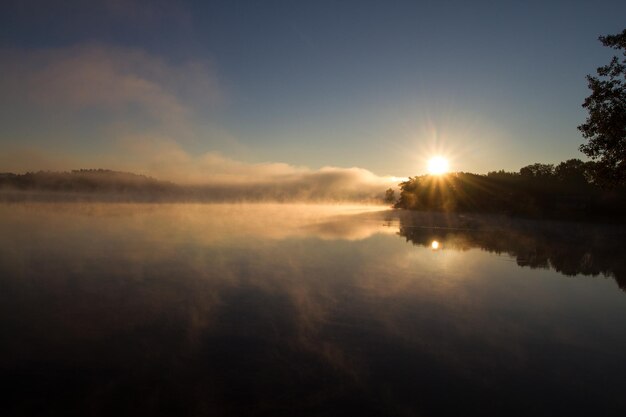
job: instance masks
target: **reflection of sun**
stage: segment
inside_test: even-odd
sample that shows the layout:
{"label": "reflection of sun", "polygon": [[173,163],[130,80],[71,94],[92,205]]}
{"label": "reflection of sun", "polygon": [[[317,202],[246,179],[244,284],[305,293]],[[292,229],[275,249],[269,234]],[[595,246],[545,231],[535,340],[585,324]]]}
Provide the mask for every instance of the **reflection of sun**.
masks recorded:
{"label": "reflection of sun", "polygon": [[435,250],[439,249],[440,245],[439,241],[433,240],[431,244],[431,248],[434,250]]}
{"label": "reflection of sun", "polygon": [[427,168],[429,173],[433,175],[439,175],[443,174],[447,172],[449,168],[449,164],[447,159],[443,157],[439,156],[434,156],[428,160]]}

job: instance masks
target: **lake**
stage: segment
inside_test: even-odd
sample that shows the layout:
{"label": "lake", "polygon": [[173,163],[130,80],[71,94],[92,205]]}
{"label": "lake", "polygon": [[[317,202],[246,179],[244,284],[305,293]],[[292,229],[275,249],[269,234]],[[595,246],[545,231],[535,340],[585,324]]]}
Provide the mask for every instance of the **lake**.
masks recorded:
{"label": "lake", "polygon": [[0,203],[0,367],[4,384],[1,416],[96,415],[159,415],[184,416],[283,415],[477,416],[494,415],[626,415],[626,234],[623,227],[510,219],[492,216],[431,214],[391,210],[381,206],[258,204],[109,204],[107,203]]}

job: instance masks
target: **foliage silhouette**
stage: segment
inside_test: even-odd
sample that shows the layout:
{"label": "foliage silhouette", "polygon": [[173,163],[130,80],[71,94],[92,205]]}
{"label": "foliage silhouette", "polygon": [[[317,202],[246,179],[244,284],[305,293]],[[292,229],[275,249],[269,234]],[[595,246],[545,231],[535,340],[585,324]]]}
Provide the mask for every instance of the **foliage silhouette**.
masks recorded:
{"label": "foliage silhouette", "polygon": [[521,168],[519,173],[499,171],[481,175],[461,172],[438,176],[426,175],[412,178],[400,184],[401,192],[396,208],[428,211],[500,213],[534,217],[562,217],[572,219],[625,219],[626,207],[626,194],[623,187],[604,189],[595,182],[597,165],[593,162],[584,162],[576,159],[572,159],[561,163],[555,167],[549,164],[534,164]]}
{"label": "foliage silhouette", "polygon": [[626,28],[620,34],[604,36],[599,38],[603,45],[621,51],[623,56],[621,60],[615,55],[608,65],[597,68],[597,76],[587,75],[588,85],[592,93],[584,100],[583,107],[588,110],[589,115],[585,123],[577,127],[588,142],[580,146],[580,150],[588,156],[600,163],[598,173],[604,185],[626,184]]}
{"label": "foliage silhouette", "polygon": [[392,188],[390,188],[385,191],[385,196],[384,201],[387,203],[393,203],[396,201],[395,192]]}

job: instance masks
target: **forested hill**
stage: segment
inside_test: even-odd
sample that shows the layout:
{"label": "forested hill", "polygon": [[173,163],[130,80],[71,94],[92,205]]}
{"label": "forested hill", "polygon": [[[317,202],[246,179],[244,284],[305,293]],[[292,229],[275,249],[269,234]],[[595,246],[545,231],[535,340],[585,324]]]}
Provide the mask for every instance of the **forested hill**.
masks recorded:
{"label": "forested hill", "polygon": [[236,182],[210,182],[210,177],[204,184],[179,184],[155,179],[147,176],[101,169],[84,169],[67,172],[56,172],[42,171],[23,174],[0,173],[0,200],[11,201],[36,200],[53,201],[61,200],[116,201],[173,201],[232,201],[339,202],[382,203],[385,196],[385,184],[367,182],[356,173],[321,172],[302,175],[292,178],[282,178],[276,181],[262,179]]}
{"label": "forested hill", "polygon": [[141,175],[102,169],[82,169],[69,172],[53,172],[47,171],[31,172],[24,174],[0,173],[0,189],[27,191],[53,191],[86,193],[93,192],[134,193],[170,193],[180,188],[173,183],[157,180],[153,178]]}

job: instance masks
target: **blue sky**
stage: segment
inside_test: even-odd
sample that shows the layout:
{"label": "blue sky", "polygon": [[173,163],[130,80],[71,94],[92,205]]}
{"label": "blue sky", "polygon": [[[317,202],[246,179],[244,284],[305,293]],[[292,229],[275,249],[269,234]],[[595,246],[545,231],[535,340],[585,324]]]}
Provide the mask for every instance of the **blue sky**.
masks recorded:
{"label": "blue sky", "polygon": [[586,119],[581,104],[588,93],[585,77],[613,55],[596,40],[600,35],[617,33],[625,28],[626,4],[622,1],[549,2],[285,1],[159,2],[117,0],[46,2],[28,0],[0,5],[0,70],[5,74],[0,82],[0,171],[103,166],[166,175],[191,167],[195,176],[224,174],[243,166],[271,168],[269,172],[289,173],[326,167],[359,167],[380,175],[410,176],[425,173],[425,159],[438,152],[450,158],[453,170],[483,173],[496,169],[515,170],[534,162],[555,163],[573,157],[583,158],[577,147],[584,141],[575,127]]}

